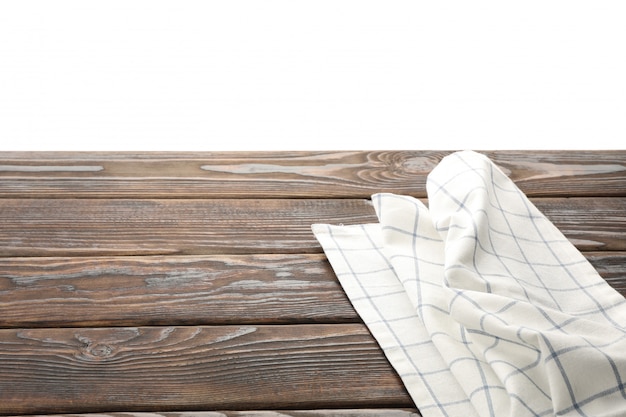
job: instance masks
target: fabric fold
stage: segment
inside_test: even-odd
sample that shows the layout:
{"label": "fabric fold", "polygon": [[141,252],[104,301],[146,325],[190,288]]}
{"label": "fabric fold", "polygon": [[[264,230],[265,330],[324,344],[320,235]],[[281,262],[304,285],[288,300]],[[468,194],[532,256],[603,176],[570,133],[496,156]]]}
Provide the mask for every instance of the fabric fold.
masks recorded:
{"label": "fabric fold", "polygon": [[384,193],[372,195],[372,202],[380,223],[354,226],[313,225],[312,230],[322,246],[345,292],[402,379],[420,412],[425,416],[543,416],[552,415],[611,416],[626,415],[626,300],[602,279],[585,258],[496,165],[483,155],[464,150],[445,157],[429,175],[427,181],[428,207],[413,197]]}

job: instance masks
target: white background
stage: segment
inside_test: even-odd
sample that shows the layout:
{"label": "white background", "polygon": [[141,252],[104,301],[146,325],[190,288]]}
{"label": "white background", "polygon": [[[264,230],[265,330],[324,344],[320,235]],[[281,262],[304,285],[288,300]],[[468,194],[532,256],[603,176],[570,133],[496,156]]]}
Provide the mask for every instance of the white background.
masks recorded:
{"label": "white background", "polygon": [[37,1],[22,0],[0,2],[0,150],[189,150],[446,149],[623,149],[626,142],[626,8],[624,1],[383,1],[299,0],[213,1],[116,1]]}

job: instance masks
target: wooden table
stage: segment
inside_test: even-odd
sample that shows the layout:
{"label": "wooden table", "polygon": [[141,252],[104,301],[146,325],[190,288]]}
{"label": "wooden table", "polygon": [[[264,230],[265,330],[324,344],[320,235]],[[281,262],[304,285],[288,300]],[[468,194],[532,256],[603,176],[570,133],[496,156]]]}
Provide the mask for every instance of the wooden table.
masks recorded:
{"label": "wooden table", "polygon": [[[107,413],[159,412],[175,417],[187,412],[203,416],[279,416],[337,416],[375,415],[408,416],[417,412],[403,385],[344,294],[310,229],[312,223],[352,224],[377,221],[368,197],[375,192],[389,192],[425,197],[425,177],[447,152],[394,151],[376,152],[153,153],[0,153],[0,414]],[[626,295],[626,152],[486,152],[587,257],[610,284]]]}

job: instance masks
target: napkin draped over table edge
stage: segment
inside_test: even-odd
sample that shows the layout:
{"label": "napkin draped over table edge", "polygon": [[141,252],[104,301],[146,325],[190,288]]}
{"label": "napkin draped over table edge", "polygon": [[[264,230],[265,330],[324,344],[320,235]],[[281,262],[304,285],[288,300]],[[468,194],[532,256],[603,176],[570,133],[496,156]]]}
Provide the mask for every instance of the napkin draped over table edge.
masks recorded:
{"label": "napkin draped over table edge", "polygon": [[446,156],[427,177],[428,207],[414,197],[385,193],[376,194],[371,197],[380,223],[346,226],[314,224],[312,228],[349,299],[399,375],[420,412],[425,416],[546,416],[551,415],[626,416],[626,300],[599,275],[586,259],[501,170],[484,155],[471,151],[462,151]]}

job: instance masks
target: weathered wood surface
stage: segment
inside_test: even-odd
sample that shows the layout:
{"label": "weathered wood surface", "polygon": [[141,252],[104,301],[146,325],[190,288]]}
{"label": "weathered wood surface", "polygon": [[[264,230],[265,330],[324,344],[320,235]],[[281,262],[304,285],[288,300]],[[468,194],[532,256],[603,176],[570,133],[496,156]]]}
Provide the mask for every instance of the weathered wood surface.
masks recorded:
{"label": "weathered wood surface", "polygon": [[154,325],[306,323],[335,323],[360,321],[340,286],[325,256],[321,254],[299,255],[239,255],[202,257],[188,256],[65,258],[0,258],[0,327],[84,326],[131,325],[139,326]]}
{"label": "weathered wood surface", "polygon": [[587,257],[598,272],[612,287],[626,297],[626,253],[612,252],[600,252],[596,253],[586,253]]}
{"label": "weathered wood surface", "polygon": [[[311,223],[354,224],[376,222],[376,217],[370,201],[359,199],[274,199],[261,200],[241,199],[232,200],[128,199],[0,199],[0,256],[74,256],[179,254],[188,255],[270,253],[319,253],[322,249],[311,232]],[[626,250],[626,241],[623,233],[626,228],[626,197],[585,198],[538,198],[532,202],[582,250]]]}
{"label": "weathered wood surface", "polygon": [[[244,153],[240,152],[202,153],[91,153],[69,152],[42,153],[32,152],[0,152],[0,194],[9,197],[58,197],[203,198],[367,198],[375,192],[391,192],[422,197],[426,195],[425,188],[426,176],[448,152],[433,151],[351,151],[347,152],[266,152]],[[532,152],[498,151],[484,152],[509,175],[528,196],[626,196],[626,151],[616,151],[540,151]]]}
{"label": "weathered wood surface", "polygon": [[[0,153],[0,415],[100,413],[114,417],[147,413],[169,417],[332,417],[376,416],[403,417],[418,415],[405,389],[347,299],[310,229],[312,223],[354,224],[376,221],[369,197],[375,192],[392,192],[424,197],[426,176],[448,151],[384,151],[376,152],[152,153]],[[499,151],[486,152],[578,248],[611,286],[626,295],[626,151],[525,152]]]}
{"label": "weathered wood surface", "polygon": [[[91,326],[210,325],[301,323],[359,323],[360,319],[345,295],[324,255],[318,254],[284,255],[180,256],[68,258],[0,258],[0,327],[8,328],[31,327]],[[626,252],[586,252],[587,258],[603,277],[616,289],[626,296]]]}
{"label": "weathered wood surface", "polygon": [[1,409],[7,413],[36,413],[44,403],[48,412],[99,412],[105,410],[124,410],[137,411],[147,408],[170,410],[174,405],[188,409],[325,408],[388,406],[393,407],[411,407],[411,403],[402,384],[364,326],[360,324],[328,325],[183,327],[85,328],[0,330],[0,391],[3,398]]}
{"label": "weathered wood surface", "polygon": [[183,412],[155,412],[147,413],[135,412],[113,413],[83,414],[55,414],[54,417],[160,417],[420,417],[416,409],[397,409],[381,408],[379,409],[355,409],[291,410],[269,411],[232,411],[198,412],[189,411]]}

